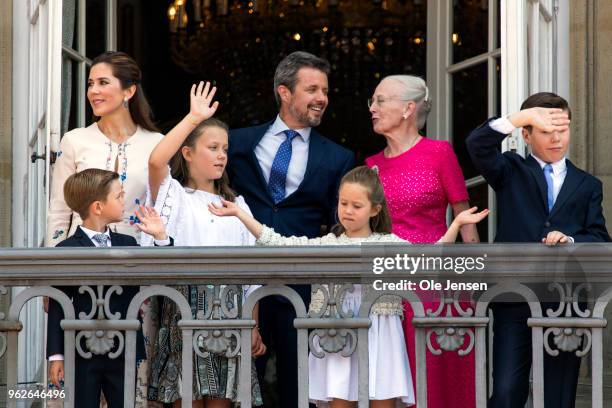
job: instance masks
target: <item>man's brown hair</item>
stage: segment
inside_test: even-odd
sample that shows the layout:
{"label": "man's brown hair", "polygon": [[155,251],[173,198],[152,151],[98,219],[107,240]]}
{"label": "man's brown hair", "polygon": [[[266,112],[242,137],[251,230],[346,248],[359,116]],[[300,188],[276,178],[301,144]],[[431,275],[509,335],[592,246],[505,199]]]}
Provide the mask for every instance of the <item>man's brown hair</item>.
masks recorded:
{"label": "man's brown hair", "polygon": [[67,179],[64,185],[64,199],[68,206],[74,211],[79,214],[84,221],[89,215],[89,206],[96,201],[105,201],[110,190],[111,183],[119,178],[119,175],[115,172],[100,169],[90,168],[74,174]]}
{"label": "man's brown hair", "polygon": [[[567,101],[562,97],[556,94],[549,92],[539,92],[541,93],[536,93],[528,97],[522,104],[520,110],[522,110],[536,107],[547,108],[558,108],[563,110],[568,113],[568,117],[571,121],[571,110]],[[525,129],[529,132],[531,132],[532,128],[531,126],[525,126]]]}

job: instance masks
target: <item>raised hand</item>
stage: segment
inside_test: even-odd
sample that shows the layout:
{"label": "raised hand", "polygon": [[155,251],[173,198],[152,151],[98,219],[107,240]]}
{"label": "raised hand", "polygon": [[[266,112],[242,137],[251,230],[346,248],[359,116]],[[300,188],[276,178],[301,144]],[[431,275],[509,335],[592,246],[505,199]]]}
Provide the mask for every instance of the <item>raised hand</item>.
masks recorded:
{"label": "raised hand", "polygon": [[454,221],[460,226],[468,224],[475,224],[479,222],[485,218],[489,214],[489,210],[485,209],[476,213],[477,207],[475,206],[461,212],[455,217]]}
{"label": "raised hand", "polygon": [[211,83],[200,81],[198,85],[193,84],[190,93],[190,114],[196,121],[200,122],[212,117],[215,113],[219,105],[219,101],[212,102],[214,96],[216,92],[216,87],[211,87]]}
{"label": "raised hand", "polygon": [[533,107],[535,108],[525,109],[510,116],[509,119],[514,126],[519,127],[531,126],[545,132],[550,132],[557,131],[561,132],[566,130],[569,128],[570,120],[567,112],[557,108],[549,108]]}
{"label": "raised hand", "polygon": [[167,235],[165,226],[162,221],[161,218],[154,208],[140,205],[140,210],[136,210],[135,214],[141,222],[134,225],[141,231],[153,236],[157,240],[163,240],[167,239]]}
{"label": "raised hand", "polygon": [[228,201],[222,198],[221,199],[221,206],[215,205],[214,203],[210,203],[208,206],[210,212],[215,215],[220,216],[238,216],[240,209],[234,202]]}

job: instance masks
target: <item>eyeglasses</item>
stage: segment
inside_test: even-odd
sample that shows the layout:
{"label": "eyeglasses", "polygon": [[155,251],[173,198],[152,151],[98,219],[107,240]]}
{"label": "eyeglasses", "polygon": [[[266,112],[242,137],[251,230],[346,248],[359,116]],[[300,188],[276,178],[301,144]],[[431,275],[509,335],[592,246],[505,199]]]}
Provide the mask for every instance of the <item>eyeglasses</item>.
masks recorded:
{"label": "eyeglasses", "polygon": [[399,101],[409,101],[412,99],[407,99],[395,97],[386,98],[378,97],[376,98],[368,98],[367,100],[367,104],[368,108],[370,108],[374,105],[382,106],[385,102],[394,100]]}

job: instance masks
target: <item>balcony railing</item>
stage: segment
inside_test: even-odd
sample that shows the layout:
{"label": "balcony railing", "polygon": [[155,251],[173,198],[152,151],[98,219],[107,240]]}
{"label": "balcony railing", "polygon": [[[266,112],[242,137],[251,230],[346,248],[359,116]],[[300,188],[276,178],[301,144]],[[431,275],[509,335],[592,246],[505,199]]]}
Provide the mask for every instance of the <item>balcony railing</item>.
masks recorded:
{"label": "balcony railing", "polygon": [[[5,249],[0,251],[0,296],[11,286],[29,286],[12,300],[7,315],[0,315],[0,353],[7,361],[7,390],[15,389],[17,381],[17,336],[24,322],[19,321],[20,312],[27,301],[35,297],[48,296],[58,301],[64,311],[66,407],[73,407],[75,352],[85,356],[90,351],[78,346],[81,331],[125,331],[115,336],[125,349],[125,407],[134,406],[136,333],[141,325],[137,317],[140,304],[151,296],[166,296],[177,304],[181,317],[178,323],[184,345],[196,345],[182,349],[182,372],[191,373],[193,352],[240,353],[240,396],[243,406],[251,406],[251,346],[252,310],[257,300],[270,295],[284,296],[294,305],[297,316],[294,324],[298,331],[298,368],[299,408],[308,407],[308,353],[317,339],[326,338],[320,345],[326,352],[358,353],[359,371],[359,407],[368,407],[368,345],[369,309],[381,295],[397,295],[410,302],[414,312],[413,324],[416,329],[416,363],[417,405],[427,407],[426,349],[435,354],[446,353],[475,354],[476,368],[475,385],[477,408],[487,407],[487,347],[486,336],[489,320],[487,309],[492,301],[511,301],[506,294],[513,294],[529,304],[532,316],[527,323],[532,329],[533,407],[544,408],[543,353],[555,356],[560,350],[574,352],[579,357],[590,353],[592,364],[592,407],[603,407],[603,329],[608,325],[603,312],[612,298],[612,246],[603,244],[573,245],[551,248],[540,245],[501,245],[288,247],[158,248],[108,248]],[[76,316],[68,296],[51,286],[70,285],[140,285],[141,290],[131,303],[125,321],[108,316],[108,297],[98,303],[107,310],[106,320]],[[170,286],[182,284],[216,285],[211,291],[210,308],[224,308],[224,316],[232,316],[236,302],[228,301],[239,284],[263,284],[248,297],[235,319],[217,319],[213,316],[192,316],[187,299]],[[440,281],[443,290],[378,290],[365,291],[358,316],[343,313],[339,306],[351,284],[374,285],[379,288],[385,283],[418,282]],[[324,293],[327,308],[319,313],[310,312],[298,294],[286,284],[308,284]],[[457,284],[478,282],[483,290],[470,291],[471,305],[459,301],[459,291],[444,290],[447,281]],[[183,407],[191,407],[192,376],[183,377]],[[421,267],[412,274],[404,258],[422,259]],[[209,350],[201,350],[196,340],[200,335],[204,339],[214,337],[222,341],[203,342]],[[467,258],[480,260],[484,268],[465,268]],[[423,301],[435,299],[439,306],[433,310],[424,307]],[[373,273],[374,263],[389,267],[381,274]],[[557,308],[542,307],[540,302],[555,302]],[[17,400],[6,395],[8,406],[16,406]],[[91,290],[92,299],[98,301],[96,291]],[[384,265],[377,259],[384,258],[391,260]],[[434,261],[426,268],[426,260]],[[236,342],[225,341],[233,336]]]}

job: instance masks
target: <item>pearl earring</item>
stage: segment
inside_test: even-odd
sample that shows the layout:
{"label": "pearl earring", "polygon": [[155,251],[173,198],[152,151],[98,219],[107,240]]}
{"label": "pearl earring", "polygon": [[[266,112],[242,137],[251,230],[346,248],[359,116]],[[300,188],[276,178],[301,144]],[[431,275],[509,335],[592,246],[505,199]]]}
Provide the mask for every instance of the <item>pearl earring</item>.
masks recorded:
{"label": "pearl earring", "polygon": [[128,105],[128,100],[126,97],[123,101],[123,105],[125,109],[126,107],[126,110],[129,106]]}

